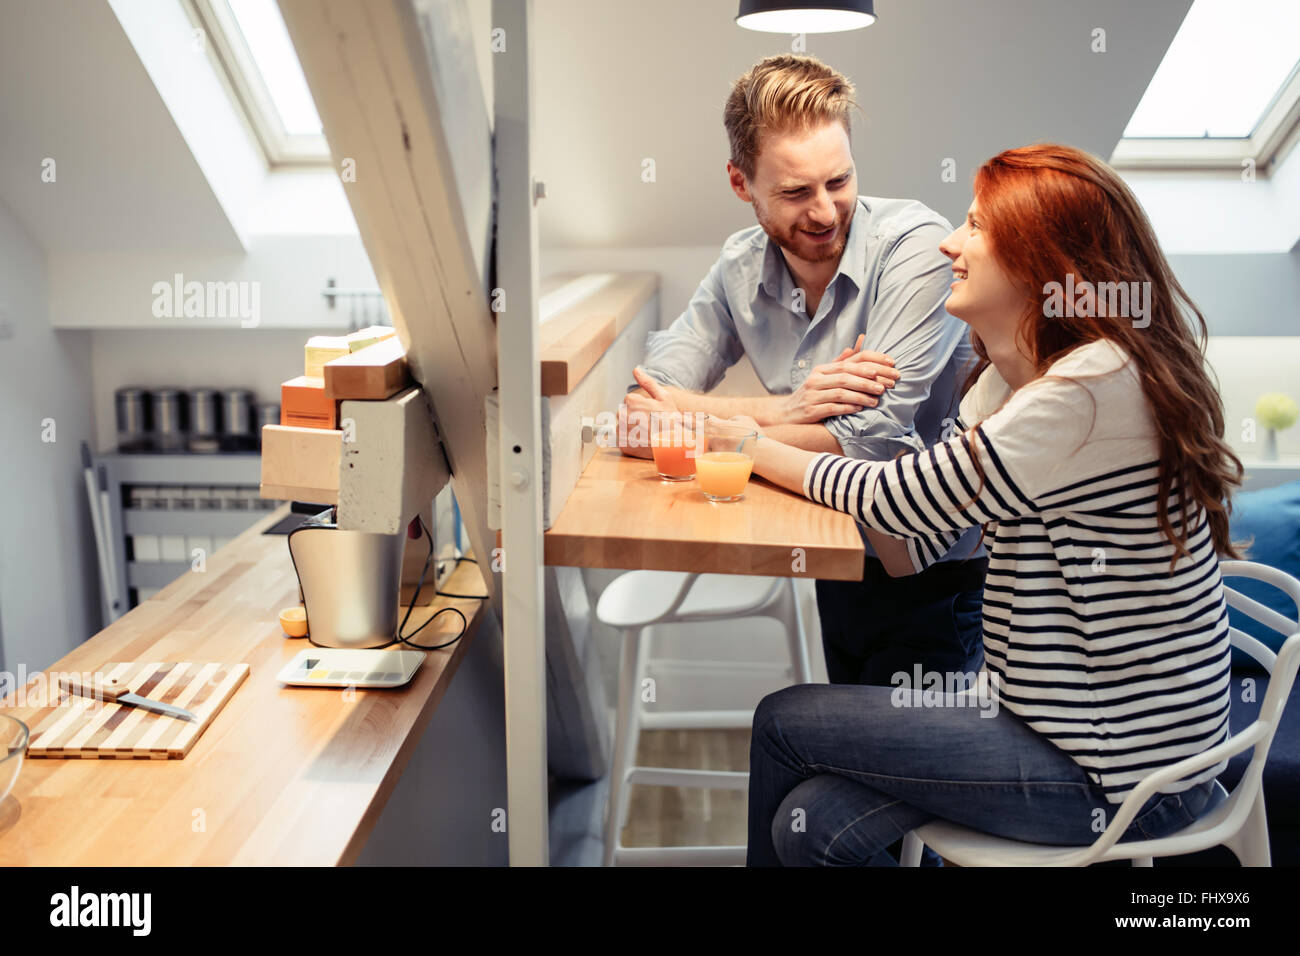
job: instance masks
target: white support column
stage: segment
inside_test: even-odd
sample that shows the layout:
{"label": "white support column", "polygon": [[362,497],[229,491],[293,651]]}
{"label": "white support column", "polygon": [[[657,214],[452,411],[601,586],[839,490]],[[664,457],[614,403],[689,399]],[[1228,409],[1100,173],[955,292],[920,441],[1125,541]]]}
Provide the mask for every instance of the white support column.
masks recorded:
{"label": "white support column", "polygon": [[[548,861],[547,756],[546,724],[547,704],[543,586],[541,447],[536,204],[539,191],[532,176],[532,45],[529,30],[533,0],[493,0],[493,30],[503,30],[504,50],[493,52],[495,111],[494,159],[498,188],[496,280],[506,306],[497,316],[503,566],[503,610],[508,792],[507,822],[511,865],[546,865]],[[492,289],[492,302],[501,294]]]}

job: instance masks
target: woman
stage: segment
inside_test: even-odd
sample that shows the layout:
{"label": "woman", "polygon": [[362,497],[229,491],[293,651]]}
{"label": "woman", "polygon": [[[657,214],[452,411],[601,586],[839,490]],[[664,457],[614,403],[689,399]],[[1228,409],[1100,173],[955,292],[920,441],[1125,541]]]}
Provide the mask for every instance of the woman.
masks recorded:
{"label": "woman", "polygon": [[[1227,739],[1230,647],[1218,556],[1239,556],[1229,539],[1227,498],[1241,477],[1241,465],[1224,442],[1222,406],[1183,306],[1206,336],[1204,319],[1175,279],[1135,198],[1115,173],[1095,157],[1063,145],[1038,145],[1001,152],[978,171],[967,221],[942,243],[956,278],[946,308],[969,325],[980,361],[951,438],[923,452],[880,463],[812,453],[760,437],[755,449],[754,472],[898,539],[891,568],[905,572],[923,569],[966,527],[983,524],[991,561],[984,593],[985,668],[992,695],[920,694],[913,675],[896,675],[896,687],[798,685],[764,698],[755,714],[751,751],[748,854],[750,865],[893,864],[885,849],[917,825],[939,818],[1022,841],[1082,846],[1095,840],[1128,792],[1147,775]],[[1163,836],[1186,826],[1222,797],[1213,787],[1221,763],[1182,780],[1144,805],[1123,839]],[[952,686],[953,675],[924,675],[925,686]]]}

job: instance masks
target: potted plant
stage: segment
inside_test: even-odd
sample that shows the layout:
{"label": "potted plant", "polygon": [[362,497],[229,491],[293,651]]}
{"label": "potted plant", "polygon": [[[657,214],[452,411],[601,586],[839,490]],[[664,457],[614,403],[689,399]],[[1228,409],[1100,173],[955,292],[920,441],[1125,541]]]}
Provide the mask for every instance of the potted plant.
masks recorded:
{"label": "potted plant", "polygon": [[1277,432],[1293,426],[1300,415],[1300,408],[1294,399],[1283,393],[1266,393],[1259,398],[1255,407],[1255,416],[1258,423],[1267,430],[1263,455],[1264,461],[1274,461],[1278,460],[1277,441]]}

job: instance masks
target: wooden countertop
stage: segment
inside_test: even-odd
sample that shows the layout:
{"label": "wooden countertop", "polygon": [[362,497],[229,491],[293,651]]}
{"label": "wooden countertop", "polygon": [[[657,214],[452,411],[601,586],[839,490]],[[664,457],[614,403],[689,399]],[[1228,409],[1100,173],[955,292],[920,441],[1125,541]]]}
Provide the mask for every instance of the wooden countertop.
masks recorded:
{"label": "wooden countertop", "polygon": [[[743,500],[716,504],[705,498],[694,481],[669,482],[659,479],[652,460],[626,456],[616,449],[598,448],[552,527],[543,537],[546,564],[585,567],[695,571],[851,580],[861,580],[865,553],[854,519],[757,478],[751,478]],[[795,562],[801,548],[802,564]]]}
{"label": "wooden countertop", "polygon": [[[572,391],[659,288],[659,274],[652,272],[620,272],[616,273],[562,273],[547,277],[540,284],[544,308],[538,335],[541,389],[542,396],[565,395]],[[595,283],[595,289],[571,304],[562,304],[553,313],[547,304],[552,294],[564,296],[565,285],[576,282],[576,286],[581,287],[585,278]],[[627,381],[632,381],[629,368]]]}
{"label": "wooden countertop", "polygon": [[[260,534],[289,511],[286,504],[207,559],[207,571],[187,573],[46,670],[91,672],[106,662],[131,660],[248,662],[250,675],[182,760],[27,758],[12,793],[0,805],[0,865],[334,865],[354,862],[472,640],[487,602],[443,599],[412,612],[409,631],[447,603],[460,609],[469,622],[465,637],[447,649],[432,652],[405,689],[369,691],[282,686],[274,676],[307,642],[283,637],[277,610],[298,603],[297,584],[284,536]],[[476,565],[462,561],[443,588],[458,593],[481,593],[484,587]],[[418,635],[420,643],[438,643],[455,635],[460,617],[447,612]],[[35,708],[12,707],[0,700],[0,712],[21,718]]]}

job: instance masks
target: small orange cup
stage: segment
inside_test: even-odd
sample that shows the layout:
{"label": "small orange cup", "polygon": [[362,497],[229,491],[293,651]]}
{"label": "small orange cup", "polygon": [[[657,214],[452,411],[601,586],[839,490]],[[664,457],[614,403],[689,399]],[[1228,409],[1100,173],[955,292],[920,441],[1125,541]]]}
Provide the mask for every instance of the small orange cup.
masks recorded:
{"label": "small orange cup", "polygon": [[305,608],[297,606],[284,609],[279,614],[279,620],[285,634],[289,637],[299,638],[307,636],[308,632]]}

